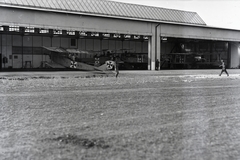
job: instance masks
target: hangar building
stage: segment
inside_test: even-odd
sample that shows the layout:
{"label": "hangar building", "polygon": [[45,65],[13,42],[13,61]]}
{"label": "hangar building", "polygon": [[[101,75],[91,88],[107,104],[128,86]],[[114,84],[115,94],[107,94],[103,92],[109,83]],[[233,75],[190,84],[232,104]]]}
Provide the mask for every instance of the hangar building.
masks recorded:
{"label": "hangar building", "polygon": [[[240,31],[236,30],[212,27],[206,25],[206,24],[197,13],[185,11],[140,5],[131,4],[102,0],[23,0],[0,0],[0,69],[3,70],[47,69],[46,64],[51,61],[49,54],[54,47],[56,51],[63,49],[83,51],[91,51],[95,53],[107,51],[106,55],[112,52],[124,54],[122,69],[132,69],[155,70],[156,59],[159,59],[161,69],[175,69],[216,68],[219,64],[221,59],[225,60],[228,68],[239,68],[239,53]],[[96,58],[91,54],[83,54],[78,58],[83,59],[93,59],[96,63]]]}

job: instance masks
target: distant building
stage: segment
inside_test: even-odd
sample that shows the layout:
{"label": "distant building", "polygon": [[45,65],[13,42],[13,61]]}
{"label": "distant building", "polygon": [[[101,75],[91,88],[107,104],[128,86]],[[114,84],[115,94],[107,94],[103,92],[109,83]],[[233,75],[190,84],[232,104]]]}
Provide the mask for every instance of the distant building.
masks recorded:
{"label": "distant building", "polygon": [[[237,68],[239,65],[239,56],[238,51],[240,39],[240,31],[236,30],[212,27],[206,25],[205,23],[197,13],[163,8],[131,4],[102,0],[50,0],[46,1],[38,0],[30,0],[24,1],[12,0],[0,1],[0,69],[3,70],[7,69],[12,70],[21,69],[46,69],[45,62],[51,61],[50,57],[45,53],[52,52],[46,47],[52,47],[70,49],[76,49],[84,51],[98,51],[111,50],[117,52],[124,53],[127,59],[121,69],[134,69],[155,70],[155,62],[157,58],[161,61],[160,69],[181,69],[204,68],[216,68],[222,59],[226,62],[227,68]],[[94,58],[92,55],[84,54],[75,58],[84,59]],[[103,54],[108,54],[109,52]]]}

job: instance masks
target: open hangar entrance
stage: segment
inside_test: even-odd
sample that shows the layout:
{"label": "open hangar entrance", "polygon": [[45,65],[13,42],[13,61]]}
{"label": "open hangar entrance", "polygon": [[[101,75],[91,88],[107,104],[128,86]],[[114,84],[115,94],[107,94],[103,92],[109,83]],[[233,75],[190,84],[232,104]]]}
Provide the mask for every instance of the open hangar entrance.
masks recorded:
{"label": "open hangar entrance", "polygon": [[[86,51],[93,54],[76,54],[75,57],[79,58],[82,62],[97,66],[99,60],[103,57],[111,59],[113,53],[121,58],[120,69],[125,70],[147,70],[148,64],[148,37],[149,36],[117,33],[109,33],[85,31],[79,31],[56,29],[37,28],[33,27],[9,26],[2,26],[0,29],[1,52],[3,56],[7,58],[7,62],[2,65],[2,69],[39,70],[51,70],[45,64],[51,62],[48,53],[49,51],[42,46],[68,49],[73,49],[81,51]],[[58,70],[62,68],[53,68]]]}
{"label": "open hangar entrance", "polygon": [[227,67],[230,68],[231,52],[230,46],[229,42],[223,41],[204,40],[198,39],[175,38],[171,37],[161,37],[161,69],[212,69],[219,68],[221,58],[222,59],[223,59]]}

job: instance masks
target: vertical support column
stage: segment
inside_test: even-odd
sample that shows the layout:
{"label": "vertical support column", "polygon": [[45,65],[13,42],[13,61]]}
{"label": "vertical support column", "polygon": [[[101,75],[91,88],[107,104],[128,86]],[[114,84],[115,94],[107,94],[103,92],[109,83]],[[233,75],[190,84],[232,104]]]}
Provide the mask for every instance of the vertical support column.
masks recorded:
{"label": "vertical support column", "polygon": [[160,62],[160,55],[161,47],[160,36],[161,32],[160,23],[154,26],[152,26],[152,30],[154,31],[153,35],[149,38],[149,54],[147,55],[150,55],[150,61],[149,65],[152,67],[150,69],[148,65],[148,69],[153,70],[155,70],[156,63],[155,63],[157,58]]}
{"label": "vertical support column", "polygon": [[151,59],[150,65],[151,63],[151,69],[152,71],[155,70],[155,63],[156,59],[155,48],[156,43],[155,42],[155,34],[152,34],[154,35],[150,38],[152,43],[151,44],[151,48],[150,46],[151,50],[150,55],[151,56],[150,61]]}
{"label": "vertical support column", "polygon": [[150,37],[149,35],[148,40],[148,70],[151,70],[151,60],[152,46],[152,36]]}
{"label": "vertical support column", "polygon": [[160,64],[161,60],[161,42],[160,38],[161,32],[161,25],[157,26],[156,27],[156,39],[155,37],[156,41],[156,45],[155,43],[156,47],[156,52],[155,50],[156,54],[156,59],[160,60],[159,61],[159,68],[158,68],[160,71],[161,67],[160,69],[161,63]]}

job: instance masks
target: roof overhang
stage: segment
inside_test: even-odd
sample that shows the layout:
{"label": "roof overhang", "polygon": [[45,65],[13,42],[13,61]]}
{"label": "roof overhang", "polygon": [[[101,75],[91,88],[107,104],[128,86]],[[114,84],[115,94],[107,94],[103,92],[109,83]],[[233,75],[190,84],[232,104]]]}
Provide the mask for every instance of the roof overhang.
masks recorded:
{"label": "roof overhang", "polygon": [[179,25],[194,26],[206,26],[206,24],[187,23],[176,22],[170,21],[166,21],[151,19],[136,18],[130,17],[121,16],[107,15],[103,14],[89,13],[76,11],[62,10],[42,8],[33,7],[29,6],[25,6],[9,4],[4,4],[0,2],[0,7],[16,8],[19,9],[33,10],[40,11],[49,12],[53,12],[67,14],[73,14],[78,15],[91,16],[105,18],[112,18],[117,19],[130,20],[139,21],[155,23],[175,24]]}

